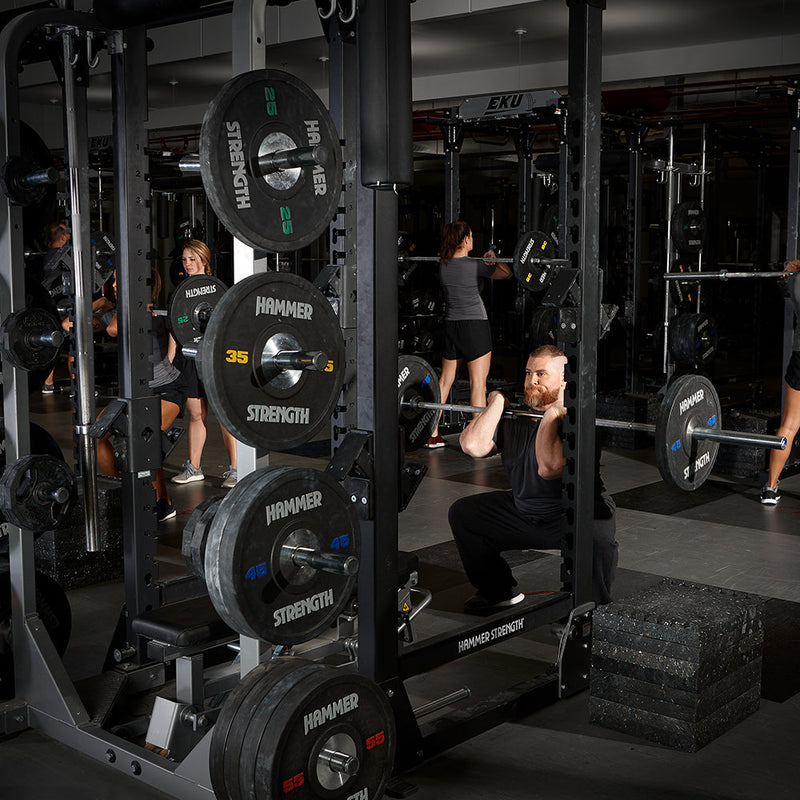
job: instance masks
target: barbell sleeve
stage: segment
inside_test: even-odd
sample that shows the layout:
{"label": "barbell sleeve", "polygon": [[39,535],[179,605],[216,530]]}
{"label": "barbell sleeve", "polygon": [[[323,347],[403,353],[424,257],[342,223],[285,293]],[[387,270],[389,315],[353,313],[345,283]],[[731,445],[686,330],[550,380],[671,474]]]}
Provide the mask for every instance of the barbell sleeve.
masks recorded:
{"label": "barbell sleeve", "polygon": [[[693,438],[710,440],[740,446],[754,446],[782,450],[786,449],[787,441],[785,437],[696,426],[691,429],[690,434]],[[415,398],[402,404],[412,409],[451,411],[466,413],[482,413],[486,407],[469,406],[458,404],[434,403]],[[598,427],[638,431],[654,434],[657,428],[654,424],[598,418],[594,421]],[[545,412],[523,409],[507,409],[502,416],[508,418],[524,417],[541,420]]]}
{"label": "barbell sleeve", "polygon": [[698,426],[691,428],[690,433],[692,438],[714,441],[722,443],[744,446],[752,446],[773,449],[785,450],[787,446],[787,437],[780,437],[771,435],[711,428]]}

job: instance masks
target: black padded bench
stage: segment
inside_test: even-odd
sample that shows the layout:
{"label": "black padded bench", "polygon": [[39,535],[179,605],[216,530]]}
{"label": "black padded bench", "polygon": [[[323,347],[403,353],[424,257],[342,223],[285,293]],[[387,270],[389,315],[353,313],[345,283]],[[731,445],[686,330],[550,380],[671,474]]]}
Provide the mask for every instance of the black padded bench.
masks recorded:
{"label": "black padded bench", "polygon": [[151,641],[182,650],[196,650],[222,640],[235,637],[236,633],[221,620],[208,596],[203,595],[162,606],[156,609],[142,613],[133,620],[131,627],[133,632]]}

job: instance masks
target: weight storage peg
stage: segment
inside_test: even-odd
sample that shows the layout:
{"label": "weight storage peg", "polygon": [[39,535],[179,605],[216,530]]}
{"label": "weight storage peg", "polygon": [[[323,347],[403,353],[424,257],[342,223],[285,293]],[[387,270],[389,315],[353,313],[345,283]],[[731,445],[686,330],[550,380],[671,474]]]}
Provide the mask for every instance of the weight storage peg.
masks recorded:
{"label": "weight storage peg", "polygon": [[[719,443],[784,450],[788,444],[785,437],[725,430],[721,428],[721,406],[715,387],[707,378],[699,375],[680,375],[672,382],[661,404],[656,425],[598,418],[594,421],[598,427],[639,430],[655,435],[656,462],[663,479],[673,487],[686,491],[692,491],[700,487],[712,472]],[[426,376],[404,387],[399,400],[402,428],[433,430],[429,427],[432,411],[434,422],[438,411],[455,411],[465,413],[481,413],[482,407],[443,403],[424,399],[422,384],[428,386],[435,372],[427,365],[427,373],[420,365],[416,365],[417,374]],[[533,409],[509,409],[502,415],[507,418],[524,417],[539,421],[544,413]],[[412,439],[406,436],[406,447],[424,444],[422,430],[419,436]]]}
{"label": "weight storage peg", "polygon": [[0,186],[3,192],[12,203],[22,206],[36,205],[46,197],[48,189],[59,181],[59,172],[54,166],[40,167],[28,158],[11,156],[0,169]]}
{"label": "weight storage peg", "polygon": [[28,308],[11,313],[0,326],[0,353],[5,361],[26,372],[43,369],[49,369],[55,362],[65,338],[65,334],[55,316],[46,310],[38,308]]}
{"label": "weight storage peg", "polygon": [[355,509],[339,484],[326,473],[290,467],[270,467],[249,474],[234,487],[217,506],[209,525],[204,551],[203,570],[210,598],[221,618],[238,633],[278,644],[297,644],[313,639],[334,623],[355,590],[360,549],[360,530]]}
{"label": "weight storage peg", "polygon": [[[255,249],[283,252],[301,249],[314,241],[326,230],[337,211],[342,187],[341,149],[337,131],[328,111],[314,92],[296,77],[282,71],[265,69],[241,74],[226,83],[207,109],[201,128],[199,166],[206,193],[218,216],[232,234]],[[182,169],[197,169],[194,159],[184,161]]]}

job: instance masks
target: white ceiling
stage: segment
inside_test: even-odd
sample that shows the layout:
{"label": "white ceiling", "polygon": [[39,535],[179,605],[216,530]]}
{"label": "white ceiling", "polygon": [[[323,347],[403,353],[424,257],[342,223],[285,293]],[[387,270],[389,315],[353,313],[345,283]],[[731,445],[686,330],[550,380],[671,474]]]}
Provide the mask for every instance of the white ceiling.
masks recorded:
{"label": "white ceiling", "polygon": [[[800,0],[608,0],[603,17],[603,81],[606,86],[674,83],[677,77],[691,82],[719,77],[732,81],[752,74],[779,77],[800,74]],[[463,98],[492,92],[566,87],[568,12],[565,0],[522,2],[511,0],[418,0],[412,4],[412,58],[414,103],[416,108],[434,108],[457,104]],[[150,128],[161,129],[198,123],[207,104],[231,73],[229,15],[149,31],[155,46],[149,57]],[[290,71],[327,98],[327,48],[313,0],[298,0],[289,6],[267,8],[268,65]],[[35,128],[59,129],[50,122],[59,107],[60,92],[48,65],[33,65],[23,72],[23,102]],[[111,109],[107,59],[92,73],[90,99],[93,109],[107,114]],[[733,102],[750,103],[756,99],[751,85],[736,90]],[[0,9],[23,8],[34,0],[0,0]],[[694,102],[710,103],[710,95],[697,93]],[[76,8],[88,8],[91,0],[75,0]]]}

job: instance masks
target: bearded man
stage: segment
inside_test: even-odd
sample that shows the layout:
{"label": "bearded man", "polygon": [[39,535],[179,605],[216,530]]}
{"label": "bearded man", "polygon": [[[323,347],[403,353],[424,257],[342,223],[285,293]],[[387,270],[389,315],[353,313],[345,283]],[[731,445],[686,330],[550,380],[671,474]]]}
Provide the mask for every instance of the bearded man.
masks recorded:
{"label": "bearded man", "polygon": [[[502,553],[509,550],[561,548],[565,531],[561,476],[564,462],[559,420],[567,413],[564,404],[564,366],[567,362],[564,351],[552,345],[544,345],[530,353],[525,372],[525,403],[533,409],[544,412],[541,420],[522,417],[503,417],[510,401],[498,391],[490,392],[485,409],[466,426],[460,437],[461,449],[474,458],[488,457],[500,452],[511,490],[488,492],[465,497],[455,502],[449,510],[449,521],[467,577],[478,592],[464,604],[466,613],[486,614],[521,602],[524,598]],[[618,550],[615,538],[615,504],[606,491],[600,475],[598,446],[593,529],[593,599],[597,604],[608,603],[618,561]]]}

